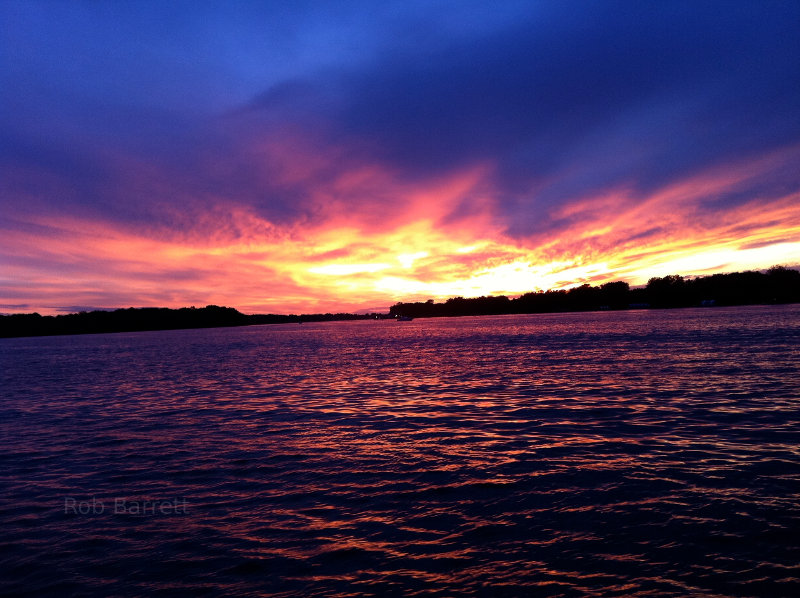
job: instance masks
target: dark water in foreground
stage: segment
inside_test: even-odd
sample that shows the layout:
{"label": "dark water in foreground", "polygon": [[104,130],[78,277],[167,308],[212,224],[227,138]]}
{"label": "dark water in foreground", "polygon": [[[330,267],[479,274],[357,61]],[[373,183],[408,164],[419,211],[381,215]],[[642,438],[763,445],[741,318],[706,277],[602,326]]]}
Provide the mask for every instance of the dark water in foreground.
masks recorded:
{"label": "dark water in foreground", "polygon": [[288,595],[799,596],[800,587],[800,306],[688,310],[335,323],[0,340],[0,594],[40,596],[99,595]]}

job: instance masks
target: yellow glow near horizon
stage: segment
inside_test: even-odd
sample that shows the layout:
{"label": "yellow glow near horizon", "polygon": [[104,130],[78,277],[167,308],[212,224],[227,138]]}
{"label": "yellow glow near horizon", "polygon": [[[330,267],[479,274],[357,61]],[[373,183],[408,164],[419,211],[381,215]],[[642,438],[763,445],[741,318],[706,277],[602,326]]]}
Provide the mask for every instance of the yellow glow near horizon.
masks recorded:
{"label": "yellow glow near horizon", "polygon": [[425,251],[417,251],[419,252],[408,254],[401,254],[397,256],[397,259],[403,267],[407,269],[412,267],[415,261],[429,256],[429,253]]}
{"label": "yellow glow near horizon", "polygon": [[319,274],[337,276],[344,276],[353,274],[377,272],[392,267],[388,264],[380,263],[374,264],[331,264],[309,268],[309,272]]}

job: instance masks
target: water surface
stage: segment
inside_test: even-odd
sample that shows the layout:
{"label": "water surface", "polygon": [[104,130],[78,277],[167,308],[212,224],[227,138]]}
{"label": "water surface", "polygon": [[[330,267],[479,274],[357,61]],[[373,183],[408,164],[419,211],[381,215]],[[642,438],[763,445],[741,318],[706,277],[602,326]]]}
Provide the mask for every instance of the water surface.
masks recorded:
{"label": "water surface", "polygon": [[0,340],[0,484],[0,594],[37,596],[100,595],[293,595],[798,596],[800,587],[800,306],[780,306],[386,321],[369,321]]}

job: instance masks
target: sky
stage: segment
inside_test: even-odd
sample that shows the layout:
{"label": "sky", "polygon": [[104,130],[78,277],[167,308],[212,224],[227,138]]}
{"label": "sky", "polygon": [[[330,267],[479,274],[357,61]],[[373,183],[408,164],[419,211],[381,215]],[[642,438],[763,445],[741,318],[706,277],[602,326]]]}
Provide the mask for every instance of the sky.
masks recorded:
{"label": "sky", "polygon": [[721,1],[391,1],[193,2],[1,0],[0,5],[0,312],[51,314],[103,308],[224,304],[248,313],[381,312],[398,301],[519,293],[620,280],[636,285],[666,274],[695,275],[800,264],[800,1]]}

